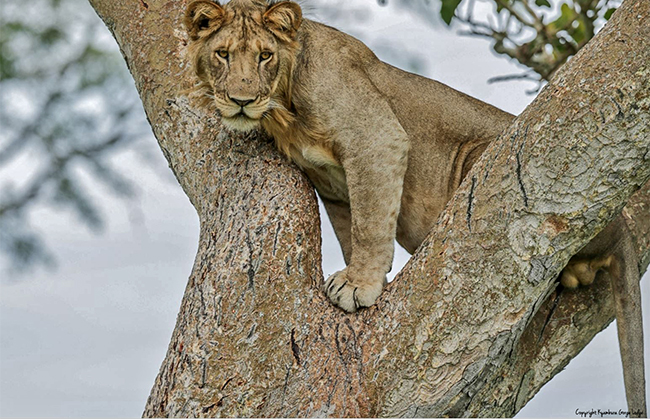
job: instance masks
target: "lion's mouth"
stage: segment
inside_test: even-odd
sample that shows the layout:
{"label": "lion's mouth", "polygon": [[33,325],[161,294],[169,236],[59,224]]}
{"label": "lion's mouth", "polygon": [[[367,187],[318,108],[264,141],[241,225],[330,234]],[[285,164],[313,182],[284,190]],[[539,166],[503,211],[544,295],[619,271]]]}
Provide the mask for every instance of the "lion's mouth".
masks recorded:
{"label": "lion's mouth", "polygon": [[260,123],[260,119],[252,118],[242,110],[242,111],[231,117],[228,117],[222,114],[222,121],[225,126],[230,129],[236,131],[247,132],[256,129]]}
{"label": "lion's mouth", "polygon": [[238,119],[249,120],[253,121],[257,121],[261,119],[263,115],[263,112],[252,112],[251,110],[247,110],[246,107],[242,107],[237,114],[229,118]]}
{"label": "lion's mouth", "polygon": [[266,110],[266,108],[247,106],[238,108],[234,107],[218,107],[220,112],[223,117],[230,118],[245,118],[255,120],[260,120]]}
{"label": "lion's mouth", "polygon": [[239,131],[250,131],[258,127],[262,118],[268,110],[270,100],[263,100],[243,106],[239,107],[224,101],[217,100],[217,107],[222,117],[222,121],[227,128],[233,129]]}

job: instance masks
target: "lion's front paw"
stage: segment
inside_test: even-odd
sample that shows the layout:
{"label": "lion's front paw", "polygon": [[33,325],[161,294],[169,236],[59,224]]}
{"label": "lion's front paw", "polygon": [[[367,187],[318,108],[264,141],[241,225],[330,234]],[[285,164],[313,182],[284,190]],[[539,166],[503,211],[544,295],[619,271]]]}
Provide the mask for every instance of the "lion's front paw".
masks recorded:
{"label": "lion's front paw", "polygon": [[356,312],[359,308],[368,307],[372,305],[381,293],[385,281],[385,277],[376,279],[357,279],[351,278],[346,268],[331,275],[324,284],[324,290],[329,299],[336,305],[348,312]]}

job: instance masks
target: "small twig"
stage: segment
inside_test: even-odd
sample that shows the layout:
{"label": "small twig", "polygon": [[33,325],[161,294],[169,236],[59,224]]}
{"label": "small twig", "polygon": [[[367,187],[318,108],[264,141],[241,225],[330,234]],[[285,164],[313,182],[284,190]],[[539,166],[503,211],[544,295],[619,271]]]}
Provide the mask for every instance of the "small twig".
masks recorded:
{"label": "small twig", "polygon": [[27,145],[31,136],[36,134],[40,124],[51,111],[56,104],[58,100],[62,95],[62,91],[58,89],[53,92],[51,92],[47,100],[43,105],[38,115],[33,119],[34,123],[26,125],[7,146],[0,150],[0,166],[6,162]]}
{"label": "small twig", "polygon": [[42,172],[33,179],[32,185],[28,188],[18,197],[0,206],[0,218],[10,212],[14,212],[21,209],[26,206],[41,194],[45,186],[47,186],[49,181],[54,178],[72,162],[74,158],[79,157],[90,158],[117,144],[126,137],[122,132],[113,136],[104,142],[90,146],[86,148],[74,149],[64,156],[53,158],[50,167]]}
{"label": "small twig", "polygon": [[539,32],[541,32],[544,30],[544,26],[542,18],[540,18],[530,6],[526,0],[525,0],[521,2],[526,10],[534,20],[535,29]]}
{"label": "small twig", "polygon": [[534,24],[529,22],[518,12],[506,1],[502,0],[495,0],[496,2],[497,3],[505,9],[523,24],[530,27],[534,29],[536,29]]}
{"label": "small twig", "polygon": [[472,19],[474,6],[475,0],[469,0],[468,3],[467,8],[468,12],[467,19],[470,20]]}
{"label": "small twig", "polygon": [[499,82],[515,80],[529,80],[540,81],[540,79],[534,75],[530,73],[524,73],[522,74],[515,74],[500,76],[489,78],[487,82],[490,84]]}
{"label": "small twig", "polygon": [[464,36],[487,37],[486,38],[494,39],[493,38],[492,34],[480,32],[475,30],[471,30],[469,31],[458,31],[458,34]]}

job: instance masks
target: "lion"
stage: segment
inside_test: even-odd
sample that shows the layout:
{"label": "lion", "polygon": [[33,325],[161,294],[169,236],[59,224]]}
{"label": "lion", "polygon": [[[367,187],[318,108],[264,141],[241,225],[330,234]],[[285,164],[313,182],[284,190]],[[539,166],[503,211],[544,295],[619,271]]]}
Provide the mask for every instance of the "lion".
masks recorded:
{"label": "lion", "polygon": [[[383,288],[392,265],[395,240],[411,254],[422,243],[456,189],[490,142],[512,123],[515,116],[436,81],[403,71],[381,61],[360,41],[331,27],[303,18],[300,6],[292,1],[233,0],[223,6],[211,0],[195,0],[188,5],[184,21],[190,39],[188,56],[200,81],[197,87],[216,107],[226,128],[238,131],[263,130],[273,138],[277,147],[307,174],[322,200],[342,249],[346,267],[330,276],[324,284],[324,291],[333,303],[349,313],[373,305]],[[629,250],[629,246],[604,246],[600,244],[571,263],[559,280],[567,287],[590,283],[597,271],[611,269],[626,253],[612,254],[611,249]],[[622,243],[618,228],[615,239],[605,235],[606,243]],[[625,284],[638,288],[637,274]],[[637,354],[632,370],[639,371]]]}
{"label": "lion", "polygon": [[400,70],[382,62],[361,42],[332,28],[303,18],[299,5],[288,1],[267,5],[265,1],[235,0],[222,7],[209,0],[189,4],[185,20],[190,38],[190,56],[198,76],[213,97],[225,127],[242,132],[259,127],[271,135],[278,147],[309,176],[324,204],[341,246],[347,267],[329,277],[326,284],[327,295],[336,305],[349,312],[372,305],[381,292],[392,264],[395,238],[411,254],[420,245],[465,174],[490,141],[512,122],[512,115],[439,83]]}

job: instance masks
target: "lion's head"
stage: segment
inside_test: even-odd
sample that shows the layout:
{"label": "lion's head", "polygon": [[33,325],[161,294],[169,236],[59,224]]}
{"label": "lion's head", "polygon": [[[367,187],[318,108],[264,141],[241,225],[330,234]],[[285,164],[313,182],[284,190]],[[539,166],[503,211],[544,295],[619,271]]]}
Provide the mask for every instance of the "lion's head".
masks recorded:
{"label": "lion's head", "polygon": [[224,125],[232,129],[247,131],[255,129],[270,110],[283,106],[281,96],[286,95],[297,48],[296,35],[302,21],[301,7],[292,1],[268,2],[261,0],[233,0],[223,6],[212,0],[195,0],[188,5],[184,22],[190,38],[189,54],[196,73],[221,114]]}

